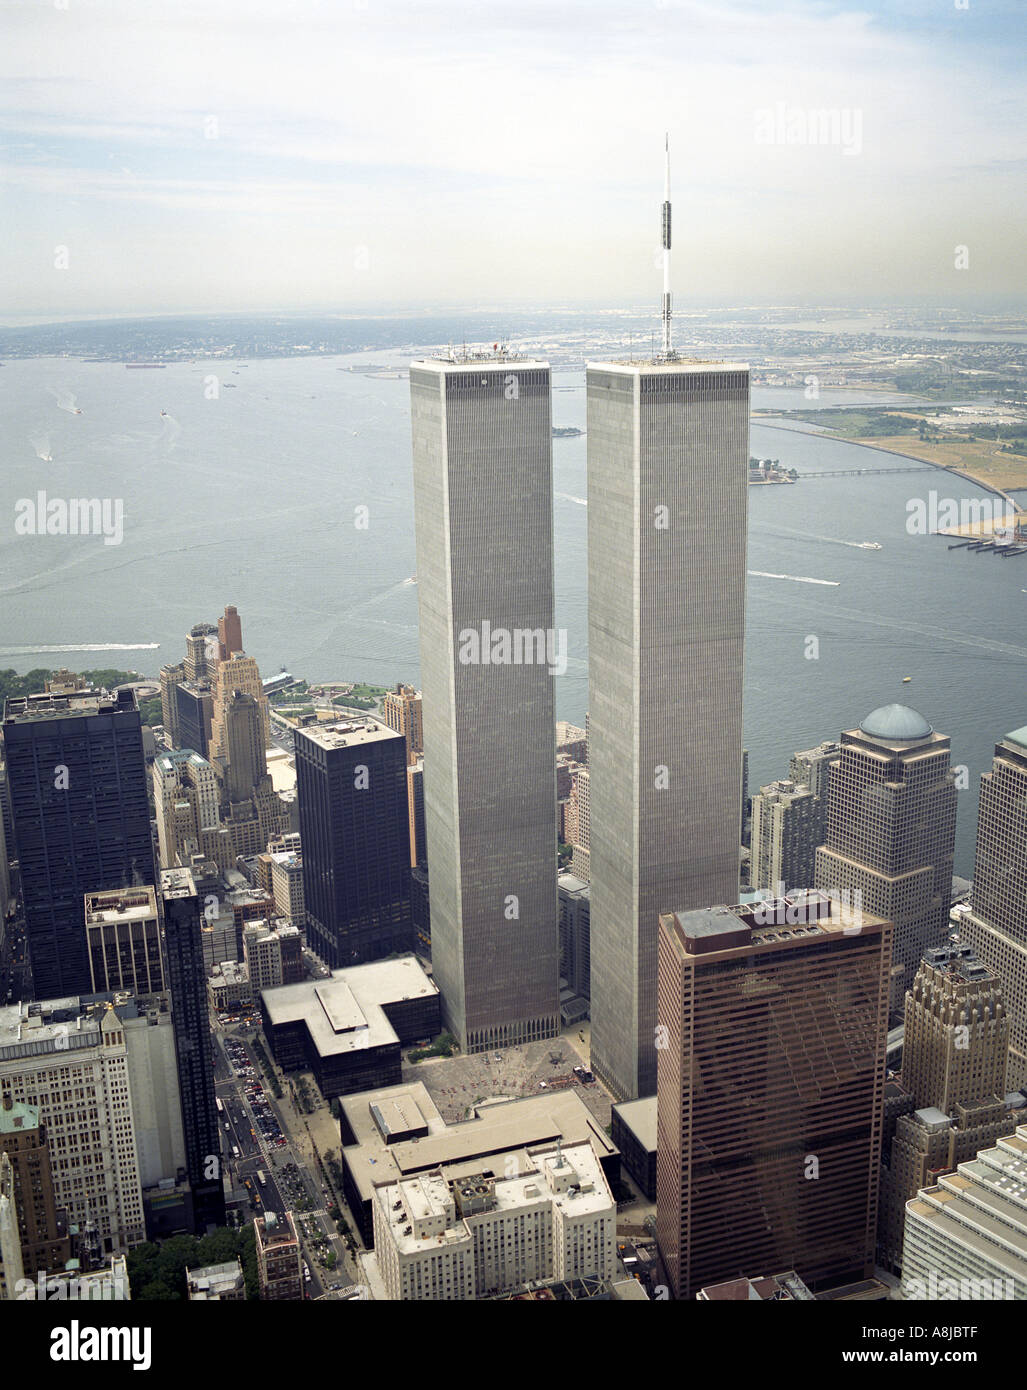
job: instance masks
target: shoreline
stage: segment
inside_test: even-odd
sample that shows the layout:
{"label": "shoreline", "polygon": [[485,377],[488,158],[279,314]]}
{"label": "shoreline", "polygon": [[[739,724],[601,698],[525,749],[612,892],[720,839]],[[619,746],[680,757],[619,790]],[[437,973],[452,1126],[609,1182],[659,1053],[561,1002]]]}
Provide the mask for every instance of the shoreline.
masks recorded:
{"label": "shoreline", "polygon": [[964,468],[939,462],[922,456],[891,448],[865,440],[855,440],[836,435],[825,427],[821,430],[799,429],[793,426],[769,423],[767,419],[757,418],[758,423],[766,428],[776,429],[868,449],[917,462],[942,472],[960,477],[1004,499],[1018,514],[1022,509],[1018,501],[998,485],[971,473]]}

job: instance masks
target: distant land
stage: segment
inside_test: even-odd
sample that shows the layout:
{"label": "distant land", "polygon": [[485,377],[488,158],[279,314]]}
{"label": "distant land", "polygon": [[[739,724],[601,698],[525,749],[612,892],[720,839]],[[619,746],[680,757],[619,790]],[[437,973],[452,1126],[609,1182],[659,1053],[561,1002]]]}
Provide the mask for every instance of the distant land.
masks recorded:
{"label": "distant land", "polygon": [[[588,360],[649,359],[655,350],[655,316],[647,307],[634,310],[483,310],[406,316],[194,315],[50,323],[0,327],[0,361],[39,357],[68,358],[140,369],[210,361],[244,362],[270,358],[350,358],[344,369],[386,378],[401,375],[409,358],[502,342],[515,354],[541,356],[557,370],[580,370]],[[681,312],[676,323],[676,344],[681,356],[748,362],[754,386],[800,386],[815,407],[819,390],[892,391],[935,400],[992,398],[1007,404],[1027,400],[1027,321],[951,312],[902,310],[891,313],[787,308]]]}
{"label": "distant land", "polygon": [[[1014,491],[1027,488],[1027,410],[1022,393],[1010,393],[1008,403],[990,406],[984,404],[951,408],[939,404],[915,409],[853,407],[787,411],[776,417],[815,425],[838,438],[866,444],[960,472],[990,489]],[[753,412],[764,423],[772,424],[774,417],[770,412]]]}

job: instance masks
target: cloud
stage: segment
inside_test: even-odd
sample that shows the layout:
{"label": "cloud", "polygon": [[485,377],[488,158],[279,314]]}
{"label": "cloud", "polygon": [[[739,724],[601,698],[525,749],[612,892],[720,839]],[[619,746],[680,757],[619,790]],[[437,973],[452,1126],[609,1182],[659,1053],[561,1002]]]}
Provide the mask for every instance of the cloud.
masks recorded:
{"label": "cloud", "polygon": [[[425,282],[454,293],[463,275],[487,277],[501,251],[510,287],[592,295],[619,258],[623,292],[647,293],[664,128],[672,129],[676,219],[686,249],[709,258],[709,284],[738,284],[738,256],[750,296],[761,260],[799,208],[807,230],[837,247],[837,263],[859,264],[867,254],[852,232],[867,203],[913,239],[892,248],[905,276],[931,230],[927,217],[941,190],[964,200],[972,221],[992,204],[1011,211],[1018,197],[1008,173],[1020,155],[1022,96],[1013,64],[997,55],[996,31],[975,15],[964,26],[914,0],[857,6],[792,0],[770,8],[754,0],[544,3],[360,0],[178,0],[174,6],[140,7],[138,0],[74,1],[67,10],[26,7],[10,12],[0,70],[0,121],[19,273],[29,269],[37,236],[76,199],[76,224],[108,242],[114,263],[126,238],[177,232],[183,284],[189,246],[231,245],[240,219],[261,218],[275,226],[279,260],[312,258],[324,240],[320,226],[373,246],[407,295]],[[840,107],[861,113],[862,151],[850,159],[831,146],[760,144],[753,135],[757,112],[780,105],[800,111]],[[627,246],[638,248],[630,270],[621,259]],[[53,289],[36,276],[40,303]]]}

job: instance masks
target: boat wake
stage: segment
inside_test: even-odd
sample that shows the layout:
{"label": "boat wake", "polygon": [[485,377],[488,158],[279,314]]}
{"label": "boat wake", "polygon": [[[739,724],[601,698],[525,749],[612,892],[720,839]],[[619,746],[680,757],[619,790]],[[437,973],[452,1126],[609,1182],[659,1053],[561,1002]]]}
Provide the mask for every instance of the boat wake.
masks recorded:
{"label": "boat wake", "polygon": [[840,581],[832,581],[810,577],[796,576],[755,571],[747,571],[748,575],[754,577],[762,577],[777,580],[783,580],[824,586],[839,587]]}
{"label": "boat wake", "polygon": [[878,543],[866,541],[857,542],[830,536],[825,536],[778,525],[761,528],[769,531],[773,531],[800,537],[804,539],[865,550],[879,550],[883,547]]}
{"label": "boat wake", "polygon": [[79,415],[83,412],[77,407],[75,395],[67,391],[57,389],[51,386],[47,388],[49,392],[55,399],[59,408],[69,413]]}
{"label": "boat wake", "polygon": [[36,436],[29,436],[29,441],[32,445],[38,458],[44,462],[48,463],[53,462],[52,453],[50,447],[50,442],[48,433]]}
{"label": "boat wake", "polygon": [[110,643],[93,643],[89,644],[67,644],[44,646],[31,646],[0,648],[0,656],[28,656],[38,654],[109,651],[157,650],[161,644],[154,643],[120,644]]}
{"label": "boat wake", "polygon": [[583,499],[563,492],[557,492],[553,495],[559,499],[567,501],[580,506],[587,506],[587,499]]}

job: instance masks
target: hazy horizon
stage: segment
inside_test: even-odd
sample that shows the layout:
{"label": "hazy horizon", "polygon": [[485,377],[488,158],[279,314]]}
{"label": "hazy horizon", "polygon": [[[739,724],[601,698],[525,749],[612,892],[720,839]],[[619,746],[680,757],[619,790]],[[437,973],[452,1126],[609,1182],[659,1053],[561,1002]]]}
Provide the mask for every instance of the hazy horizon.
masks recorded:
{"label": "hazy horizon", "polygon": [[[86,325],[95,323],[199,319],[251,319],[277,317],[311,320],[398,321],[435,317],[480,316],[509,313],[594,316],[652,316],[654,333],[660,324],[658,295],[649,301],[617,303],[613,301],[537,302],[516,300],[469,304],[460,301],[356,304],[348,308],[329,308],[323,305],[271,305],[231,310],[214,306],[151,309],[128,312],[88,312],[14,315],[0,310],[0,328],[44,327],[51,324]],[[1015,317],[1027,314],[1027,293],[1018,295],[971,296],[964,302],[925,299],[919,302],[907,299],[797,302],[733,303],[722,301],[675,303],[675,322],[683,329],[691,318],[706,319],[720,315],[740,316],[792,312],[796,315],[864,314],[871,317],[903,312],[955,317]]]}

